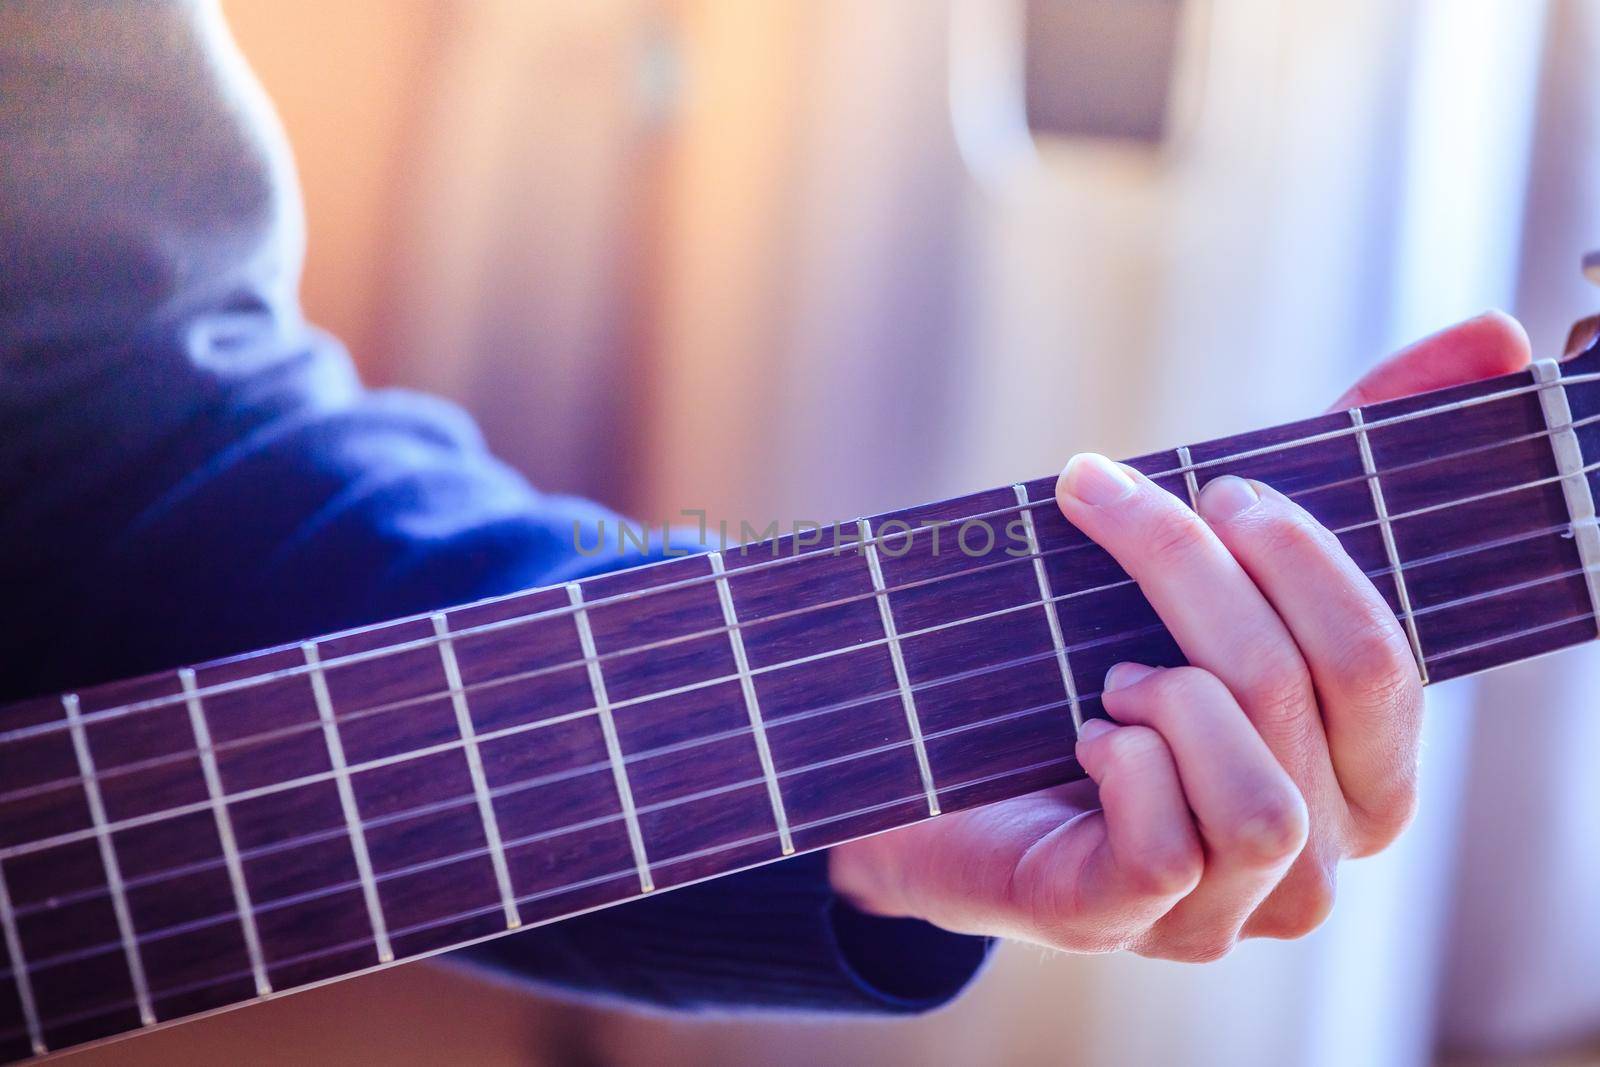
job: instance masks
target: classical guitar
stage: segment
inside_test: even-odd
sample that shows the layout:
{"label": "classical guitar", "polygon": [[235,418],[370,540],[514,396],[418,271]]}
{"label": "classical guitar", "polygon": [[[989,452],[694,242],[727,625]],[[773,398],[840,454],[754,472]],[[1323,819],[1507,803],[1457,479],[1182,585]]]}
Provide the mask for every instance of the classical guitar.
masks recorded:
{"label": "classical guitar", "polygon": [[[793,535],[447,609],[233,658],[0,706],[0,1060],[25,1059],[329,982],[1079,777],[1073,754],[1076,725],[1100,712],[1099,683],[1116,660],[1180,665],[1181,652],[1138,589],[1107,555],[1061,519],[1049,477],[865,519],[821,540]],[[1595,639],[1600,592],[1600,530],[1594,518],[1600,456],[1600,350],[1592,321],[1577,328],[1567,357],[1512,375],[1142,457],[1130,463],[1190,503],[1206,480],[1227,472],[1259,478],[1286,492],[1331,528],[1389,601],[1428,683],[1455,678]]]}

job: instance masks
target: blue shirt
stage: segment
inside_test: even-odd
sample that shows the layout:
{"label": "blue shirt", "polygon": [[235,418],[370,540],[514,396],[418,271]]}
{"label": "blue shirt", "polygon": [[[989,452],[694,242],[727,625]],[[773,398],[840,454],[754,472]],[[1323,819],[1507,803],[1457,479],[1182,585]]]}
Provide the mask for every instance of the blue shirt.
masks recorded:
{"label": "blue shirt", "polygon": [[[302,321],[297,299],[303,223],[282,133],[211,4],[0,4],[0,373],[0,698],[20,697],[160,669],[582,575],[624,563],[575,553],[573,520],[591,524],[606,513],[590,502],[542,494],[489,454],[465,414],[429,396],[364,388],[339,344]],[[867,917],[835,898],[817,853],[501,939],[473,950],[474,959],[559,989],[675,1008],[756,1007],[892,1012],[928,1009],[955,995],[982,963],[987,944],[915,921]]]}

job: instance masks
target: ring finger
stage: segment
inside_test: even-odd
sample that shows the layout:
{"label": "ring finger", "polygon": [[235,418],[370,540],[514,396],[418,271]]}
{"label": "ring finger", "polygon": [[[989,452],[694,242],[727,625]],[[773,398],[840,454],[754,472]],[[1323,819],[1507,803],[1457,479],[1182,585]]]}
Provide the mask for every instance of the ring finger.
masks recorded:
{"label": "ring finger", "polygon": [[1145,955],[1194,961],[1218,958],[1232,946],[1250,915],[1278,884],[1305,844],[1309,821],[1303,797],[1228,690],[1214,675],[1194,667],[1159,670],[1124,662],[1108,673],[1104,698],[1107,711],[1120,722],[1147,726],[1159,732],[1172,752],[1183,791],[1195,818],[1206,853],[1204,872],[1198,885],[1153,926],[1137,947]]}

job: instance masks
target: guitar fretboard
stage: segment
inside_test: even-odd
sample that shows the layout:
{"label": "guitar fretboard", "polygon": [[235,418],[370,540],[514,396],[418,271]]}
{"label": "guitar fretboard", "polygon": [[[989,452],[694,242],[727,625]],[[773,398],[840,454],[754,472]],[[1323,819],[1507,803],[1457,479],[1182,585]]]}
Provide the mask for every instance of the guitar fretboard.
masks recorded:
{"label": "guitar fretboard", "polygon": [[[0,1060],[26,1058],[428,954],[1079,777],[1072,753],[1077,724],[1099,714],[1104,672],[1120,659],[1178,666],[1184,654],[1125,572],[1059,516],[1050,477],[854,522],[811,541],[793,537],[684,558],[0,709]],[[1291,495],[1336,534],[1405,626],[1425,679],[1435,683],[1595,638],[1600,542],[1592,511],[1600,452],[1600,357],[1594,350],[1562,365],[1142,457],[1130,462],[1183,500],[1225,472],[1260,479]]]}

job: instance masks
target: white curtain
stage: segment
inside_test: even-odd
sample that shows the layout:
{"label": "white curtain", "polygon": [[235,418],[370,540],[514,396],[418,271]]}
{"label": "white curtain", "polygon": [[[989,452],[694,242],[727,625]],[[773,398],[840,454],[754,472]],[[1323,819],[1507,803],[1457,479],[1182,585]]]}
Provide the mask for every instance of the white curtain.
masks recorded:
{"label": "white curtain", "polygon": [[[834,518],[1049,472],[1079,447],[1130,454],[1311,414],[1389,347],[1492,305],[1525,311],[1543,355],[1556,352],[1561,328],[1595,303],[1571,273],[1584,236],[1600,237],[1600,111],[1592,103],[1600,15],[1584,0],[1191,0],[1186,4],[1171,139],[1161,148],[1033,142],[1021,125],[1019,4],[973,0],[751,4],[688,0],[655,8],[614,2],[559,20],[539,5],[467,5],[442,94],[418,211],[448,219],[472,197],[480,226],[427,235],[445,254],[409,274],[401,347],[454,353],[450,365],[415,364],[414,380],[453,392],[486,412],[497,445],[537,473],[578,463],[578,487],[608,491],[655,517],[704,506],[715,516]],[[1395,850],[1347,868],[1333,920],[1300,944],[1253,943],[1209,968],[1007,949],[979,987],[949,1011],[915,1022],[698,1022],[607,1016],[586,1041],[607,1063],[664,1063],[1428,1063],[1436,1044],[1490,1050],[1600,1033],[1600,836],[1593,832],[1600,725],[1586,714],[1598,659],[1580,653],[1431,694],[1422,817]],[[641,41],[667,26],[678,76],[665,133],[641,128],[612,83]],[[650,383],[629,408],[636,447],[607,467],[584,466],[585,427],[618,414],[613,385],[637,373]],[[543,86],[563,76],[605,122],[573,125]],[[431,315],[430,296],[482,286],[486,294],[455,319]],[[533,98],[523,125],[484,122],[520,91]],[[607,74],[560,62],[577,34]],[[530,420],[492,397],[517,396],[518,381],[540,396]],[[648,198],[644,221],[614,200]]]}
{"label": "white curtain", "polygon": [[[1471,772],[1473,784],[1463,818],[1461,862],[1455,882],[1441,1037],[1442,1045],[1489,1055],[1591,1042],[1600,1031],[1600,922],[1594,918],[1600,895],[1600,777],[1594,772],[1600,747],[1599,648],[1593,646],[1491,675],[1481,684]],[[1600,46],[1600,6],[1581,0],[1565,0],[1550,6],[1538,121],[1528,188],[1516,306],[1543,353],[1556,353],[1571,320],[1600,306],[1600,291],[1579,279],[1572,267],[1582,253],[1600,246],[1600,84],[1593,61]]]}

